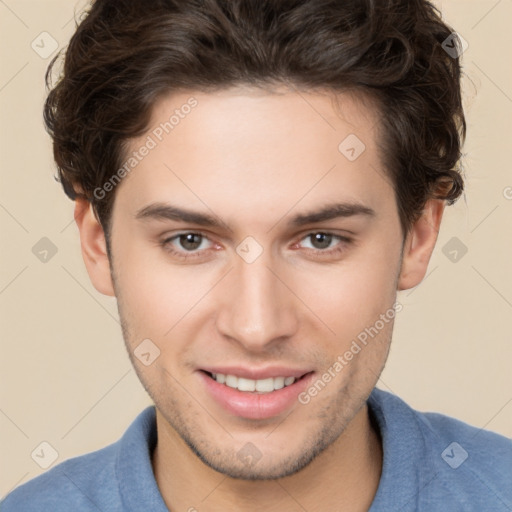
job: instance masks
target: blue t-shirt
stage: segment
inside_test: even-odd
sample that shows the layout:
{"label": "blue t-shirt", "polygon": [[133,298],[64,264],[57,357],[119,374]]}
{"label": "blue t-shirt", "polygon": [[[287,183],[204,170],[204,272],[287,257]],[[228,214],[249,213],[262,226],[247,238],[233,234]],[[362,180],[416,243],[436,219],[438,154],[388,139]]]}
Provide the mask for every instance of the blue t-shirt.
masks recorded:
{"label": "blue t-shirt", "polygon": [[[423,413],[413,410],[397,396],[374,388],[368,401],[370,413],[379,429],[383,444],[383,469],[377,492],[369,512],[396,512],[417,511],[440,512],[512,512],[512,440],[494,433],[473,427],[458,420],[436,413]],[[67,460],[12,491],[0,504],[0,512],[139,512],[143,511],[168,512],[152,472],[151,455],[157,440],[155,408],[151,406],[141,412],[118,441],[100,450]]]}

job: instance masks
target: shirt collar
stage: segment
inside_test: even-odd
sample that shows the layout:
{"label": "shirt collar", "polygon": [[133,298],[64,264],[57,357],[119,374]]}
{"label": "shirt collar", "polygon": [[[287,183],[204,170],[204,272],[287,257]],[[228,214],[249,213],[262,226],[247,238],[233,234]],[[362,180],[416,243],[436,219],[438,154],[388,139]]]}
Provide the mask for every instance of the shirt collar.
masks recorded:
{"label": "shirt collar", "polygon": [[143,410],[130,426],[121,439],[116,462],[116,471],[121,498],[123,502],[124,509],[131,512],[139,512],[143,510],[150,510],[154,512],[169,512],[167,508],[157,485],[153,472],[151,461],[151,457],[157,442],[156,411],[154,406],[150,406]]}
{"label": "shirt collar", "polygon": [[437,475],[430,451],[427,447],[421,428],[418,422],[418,414],[398,397],[390,393],[374,388],[367,402],[370,414],[381,436],[383,452],[383,464],[381,476],[377,492],[370,508],[369,512],[379,512],[385,510],[399,510],[403,512],[417,510],[420,493]]}

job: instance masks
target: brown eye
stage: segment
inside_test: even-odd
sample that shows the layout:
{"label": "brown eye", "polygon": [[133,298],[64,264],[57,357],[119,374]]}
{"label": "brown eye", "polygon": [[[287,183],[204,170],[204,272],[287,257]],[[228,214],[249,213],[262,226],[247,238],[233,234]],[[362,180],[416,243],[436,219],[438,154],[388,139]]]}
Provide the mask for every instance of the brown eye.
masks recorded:
{"label": "brown eye", "polygon": [[[307,253],[311,253],[316,257],[322,258],[323,257],[332,257],[347,250],[349,245],[352,243],[352,239],[343,236],[321,231],[323,232],[315,232],[309,233],[301,239],[300,245],[303,245]],[[310,246],[304,245],[304,241],[308,241]]]}
{"label": "brown eye", "polygon": [[189,232],[183,232],[167,238],[160,242],[163,248],[173,256],[184,259],[188,259],[198,257],[205,256],[208,248],[208,244],[203,242],[208,242],[208,238],[201,233]]}
{"label": "brown eye", "polygon": [[333,235],[325,233],[320,232],[318,233],[308,235],[315,249],[325,249],[329,247],[333,239]]}
{"label": "brown eye", "polygon": [[185,234],[178,235],[178,239],[181,246],[186,249],[192,251],[197,249],[201,244],[202,239],[202,235],[195,233],[187,233]]}

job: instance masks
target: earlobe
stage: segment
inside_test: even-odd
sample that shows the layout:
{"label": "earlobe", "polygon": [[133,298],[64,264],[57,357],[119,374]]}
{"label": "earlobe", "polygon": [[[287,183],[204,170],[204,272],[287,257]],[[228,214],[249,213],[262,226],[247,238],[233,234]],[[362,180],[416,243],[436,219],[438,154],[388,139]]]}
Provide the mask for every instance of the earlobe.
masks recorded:
{"label": "earlobe", "polygon": [[424,277],[436,242],[440,226],[445,205],[445,200],[432,199],[427,201],[421,215],[411,228],[406,238],[404,245],[402,263],[400,274],[398,281],[398,290],[404,290],[412,288],[418,285]]}
{"label": "earlobe", "polygon": [[91,203],[85,199],[77,198],[75,202],[74,218],[79,230],[82,255],[89,276],[93,285],[100,293],[110,296],[115,296],[110,269],[110,265],[106,246],[106,242],[104,232],[94,213]]}

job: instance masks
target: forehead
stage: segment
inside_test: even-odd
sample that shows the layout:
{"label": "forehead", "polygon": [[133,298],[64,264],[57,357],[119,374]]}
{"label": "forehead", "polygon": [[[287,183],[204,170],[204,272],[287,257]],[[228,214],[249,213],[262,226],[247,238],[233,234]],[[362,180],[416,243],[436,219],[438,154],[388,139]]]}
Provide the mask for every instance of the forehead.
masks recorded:
{"label": "forehead", "polygon": [[204,210],[206,204],[221,209],[230,203],[237,212],[261,212],[261,208],[272,208],[278,215],[299,201],[306,211],[321,201],[333,203],[342,200],[376,205],[393,197],[393,191],[380,162],[376,129],[378,112],[373,102],[367,98],[347,93],[275,89],[271,92],[247,87],[239,87],[213,92],[183,91],[162,97],[155,103],[147,132],[129,143],[125,161],[132,160],[133,167],[126,166],[126,177],[119,187],[117,201],[134,212],[151,201],[177,200],[183,206],[192,204]]}
{"label": "forehead", "polygon": [[203,146],[230,147],[243,142],[254,148],[260,143],[267,152],[278,144],[280,150],[289,149],[283,156],[291,157],[299,151],[293,144],[295,140],[308,141],[315,147],[322,140],[327,144],[334,142],[337,150],[337,139],[348,131],[356,132],[367,144],[372,145],[378,114],[376,103],[369,95],[355,92],[336,93],[328,90],[302,90],[276,86],[270,90],[246,86],[239,86],[208,93],[197,91],[182,91],[162,97],[153,105],[149,132],[160,141],[172,132],[176,140],[180,137],[193,138]]}

